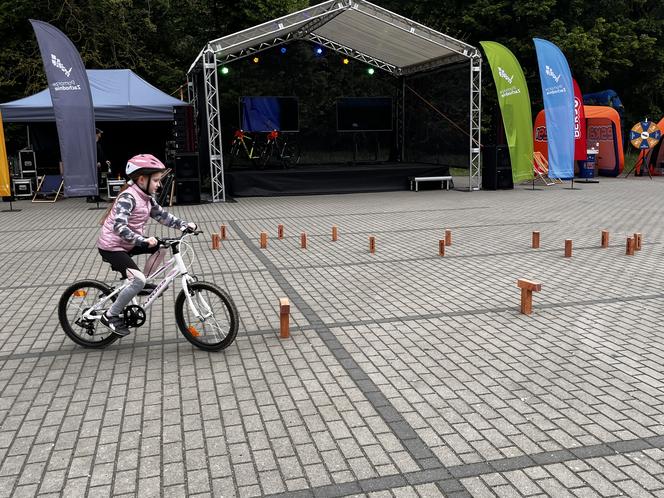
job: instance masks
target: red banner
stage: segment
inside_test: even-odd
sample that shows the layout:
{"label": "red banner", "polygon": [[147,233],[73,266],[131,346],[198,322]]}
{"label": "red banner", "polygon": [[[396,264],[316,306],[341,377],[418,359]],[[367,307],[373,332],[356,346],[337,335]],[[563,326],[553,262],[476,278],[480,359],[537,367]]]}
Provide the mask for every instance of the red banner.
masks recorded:
{"label": "red banner", "polygon": [[575,80],[573,80],[574,90],[574,133],[575,143],[574,160],[587,160],[586,121],[582,95],[579,86]]}

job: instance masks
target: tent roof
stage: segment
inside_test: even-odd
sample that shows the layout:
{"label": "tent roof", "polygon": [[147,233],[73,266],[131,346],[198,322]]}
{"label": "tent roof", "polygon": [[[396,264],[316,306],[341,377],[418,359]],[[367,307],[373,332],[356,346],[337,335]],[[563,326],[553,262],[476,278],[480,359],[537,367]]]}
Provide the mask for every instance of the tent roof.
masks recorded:
{"label": "tent roof", "polygon": [[[141,78],[130,70],[124,69],[111,69],[109,70],[86,70],[90,84],[96,121],[165,121],[173,119],[173,107],[187,104],[164,93]],[[3,121],[10,122],[47,122],[55,120],[49,91],[48,88],[36,94],[0,105]]]}
{"label": "tent roof", "polygon": [[[208,46],[216,55],[218,64],[222,64],[289,41],[302,39],[317,43],[385,70],[395,75],[405,75],[432,68],[462,61],[471,57],[480,57],[479,51],[474,47],[364,0],[329,0],[319,4],[265,23],[209,42]],[[190,69],[194,69],[205,50],[200,54]]]}

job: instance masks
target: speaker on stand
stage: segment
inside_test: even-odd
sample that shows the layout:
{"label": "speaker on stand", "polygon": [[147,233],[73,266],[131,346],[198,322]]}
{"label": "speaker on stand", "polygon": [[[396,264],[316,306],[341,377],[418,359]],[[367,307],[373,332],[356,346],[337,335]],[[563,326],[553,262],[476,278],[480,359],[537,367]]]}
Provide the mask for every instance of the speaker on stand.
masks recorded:
{"label": "speaker on stand", "polygon": [[198,160],[198,153],[177,153],[175,156],[175,186],[176,200],[177,204],[200,204],[201,200],[201,189]]}
{"label": "speaker on stand", "polygon": [[496,146],[484,146],[482,149],[482,189],[486,190],[509,189],[513,189],[512,172],[508,146],[506,145],[500,145]]}
{"label": "speaker on stand", "polygon": [[195,152],[197,148],[194,121],[193,108],[190,104],[185,106],[178,106],[173,108],[174,117],[173,124],[173,134],[175,149],[181,153]]}

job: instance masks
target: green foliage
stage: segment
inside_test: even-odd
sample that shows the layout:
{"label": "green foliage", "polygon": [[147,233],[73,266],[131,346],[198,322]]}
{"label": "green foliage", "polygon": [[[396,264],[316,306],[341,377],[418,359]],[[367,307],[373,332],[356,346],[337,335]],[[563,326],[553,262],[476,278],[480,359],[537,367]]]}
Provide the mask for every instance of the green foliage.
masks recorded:
{"label": "green foliage", "polygon": [[[619,94],[625,105],[628,123],[647,115],[659,119],[664,109],[664,2],[649,0],[488,0],[414,0],[407,2],[392,0],[373,0],[379,5],[476,46],[480,40],[493,40],[504,44],[513,51],[524,67],[535,112],[541,106],[540,85],[532,37],[541,37],[556,43],[565,53],[573,73],[585,93],[610,88]],[[0,101],[7,101],[31,94],[45,87],[45,78],[35,39],[28,18],[39,19],[52,23],[66,33],[78,48],[87,68],[130,68],[167,93],[174,93],[186,81],[186,71],[207,41],[262,23],[308,6],[310,2],[302,0],[217,1],[213,0],[0,0]],[[249,83],[257,93],[275,93],[275,83],[300,71],[299,92],[338,94],[358,86],[358,80],[342,71],[321,70],[327,63],[307,60],[301,66],[293,62],[292,68],[271,68],[282,72]],[[495,98],[491,79],[485,77],[483,99],[489,122]]]}

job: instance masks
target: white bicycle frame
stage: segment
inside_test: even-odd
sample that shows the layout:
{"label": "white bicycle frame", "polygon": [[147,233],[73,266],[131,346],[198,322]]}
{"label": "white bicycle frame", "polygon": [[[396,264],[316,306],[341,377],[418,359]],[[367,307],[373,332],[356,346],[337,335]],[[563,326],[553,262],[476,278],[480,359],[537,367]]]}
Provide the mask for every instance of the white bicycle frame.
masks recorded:
{"label": "white bicycle frame", "polygon": [[[188,289],[188,282],[193,278],[189,275],[181,254],[179,250],[157,270],[147,277],[146,281],[150,281],[159,275],[165,272],[168,268],[173,267],[168,273],[166,277],[159,283],[146,299],[142,306],[146,311],[151,305],[172,282],[179,276],[181,276],[181,284],[185,294],[188,306],[197,319],[204,321],[213,314],[209,305],[204,299],[200,299],[201,304],[205,309],[202,315],[194,304]],[[127,282],[99,300],[95,304],[82,314],[82,318],[88,320],[99,320],[102,315],[96,313],[103,308],[108,301],[130,285],[129,280]],[[139,304],[138,300],[134,298],[131,304]],[[180,244],[179,241],[174,244]]]}

